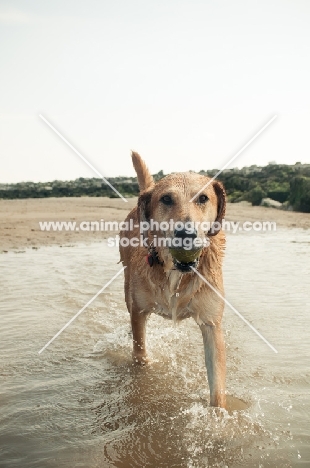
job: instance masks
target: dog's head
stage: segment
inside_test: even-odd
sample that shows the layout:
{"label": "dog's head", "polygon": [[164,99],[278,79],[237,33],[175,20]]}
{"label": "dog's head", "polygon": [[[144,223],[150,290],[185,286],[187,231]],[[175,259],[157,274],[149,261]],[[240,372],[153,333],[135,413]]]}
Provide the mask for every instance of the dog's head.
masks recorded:
{"label": "dog's head", "polygon": [[137,173],[140,190],[138,205],[140,227],[146,227],[150,241],[154,242],[157,251],[164,262],[183,272],[191,271],[191,266],[196,266],[200,255],[203,248],[208,246],[209,237],[217,235],[221,229],[221,222],[225,214],[226,200],[225,190],[220,182],[192,172],[171,174],[155,183],[145,164],[137,153],[132,153],[133,163]]}

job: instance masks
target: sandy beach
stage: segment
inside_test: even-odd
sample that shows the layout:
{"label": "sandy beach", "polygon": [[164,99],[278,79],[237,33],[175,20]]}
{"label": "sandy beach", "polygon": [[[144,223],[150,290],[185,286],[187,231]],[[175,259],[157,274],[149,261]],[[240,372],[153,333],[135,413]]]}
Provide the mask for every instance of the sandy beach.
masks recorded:
{"label": "sandy beach", "polygon": [[[53,198],[10,200],[0,200],[0,235],[1,241],[0,252],[17,251],[27,248],[37,248],[41,246],[74,244],[80,242],[87,242],[98,241],[111,235],[111,232],[93,231],[42,231],[38,222],[47,221],[74,221],[78,224],[83,221],[115,221],[120,222],[124,220],[127,214],[137,204],[137,198],[129,198],[127,203],[120,199],[113,199],[105,197],[82,197],[80,198]],[[263,207],[253,207],[246,203],[227,204],[226,221],[240,222],[271,221],[276,222],[277,227],[294,227],[310,229],[310,214],[284,211]]]}
{"label": "sandy beach", "polygon": [[[65,245],[102,239],[110,236],[112,232],[92,231],[52,231],[42,231],[38,222],[47,221],[74,221],[78,224],[84,221],[88,222],[104,220],[122,222],[127,214],[137,204],[137,198],[129,198],[127,203],[120,199],[103,197],[82,197],[80,198],[46,198],[15,200],[0,200],[0,232],[1,244],[0,248],[2,252],[32,247],[37,248],[44,245]],[[310,214],[279,210],[272,208],[267,208],[259,206],[253,207],[246,203],[228,203],[226,214],[226,221],[240,222],[271,221],[276,222],[277,227],[301,228],[310,229]]]}

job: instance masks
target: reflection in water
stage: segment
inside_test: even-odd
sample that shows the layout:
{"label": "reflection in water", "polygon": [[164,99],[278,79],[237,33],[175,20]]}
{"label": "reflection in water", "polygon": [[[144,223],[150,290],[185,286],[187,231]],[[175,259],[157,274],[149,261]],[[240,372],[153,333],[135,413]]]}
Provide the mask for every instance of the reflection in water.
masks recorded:
{"label": "reflection in water", "polygon": [[255,466],[268,467],[287,467],[310,464],[309,397],[309,339],[307,330],[309,303],[309,246],[307,231],[282,231],[276,233],[242,234],[229,237],[225,265],[226,297],[280,352],[276,355],[242,322],[226,307],[224,323],[227,348],[227,375],[228,411],[208,407],[208,391],[200,330],[192,320],[186,320],[176,327],[160,317],[152,316],[148,323],[147,338],[151,364],[142,368],[131,365],[131,339],[128,314],[124,303],[122,278],[117,279],[76,321],[39,356],[38,351],[119,269],[117,252],[100,243],[69,248],[50,247],[19,254],[11,253],[1,256],[0,280],[2,287],[0,346],[1,364],[0,466],[9,467],[157,467]]}

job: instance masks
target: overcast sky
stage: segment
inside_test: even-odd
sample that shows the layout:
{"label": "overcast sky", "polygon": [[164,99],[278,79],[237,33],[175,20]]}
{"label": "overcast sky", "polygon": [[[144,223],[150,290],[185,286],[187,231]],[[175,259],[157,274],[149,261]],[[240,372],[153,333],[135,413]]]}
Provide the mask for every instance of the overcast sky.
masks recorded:
{"label": "overcast sky", "polygon": [[64,180],[97,176],[39,117],[40,112],[105,176],[134,175],[130,157],[130,149],[138,151],[147,162],[152,173],[220,168],[274,115],[279,116],[242,154],[231,166],[264,165],[271,161],[293,164],[297,161],[310,163],[310,62],[309,57],[310,35],[310,2],[306,0],[257,1],[159,0],[102,0],[0,1],[0,132],[0,182]]}

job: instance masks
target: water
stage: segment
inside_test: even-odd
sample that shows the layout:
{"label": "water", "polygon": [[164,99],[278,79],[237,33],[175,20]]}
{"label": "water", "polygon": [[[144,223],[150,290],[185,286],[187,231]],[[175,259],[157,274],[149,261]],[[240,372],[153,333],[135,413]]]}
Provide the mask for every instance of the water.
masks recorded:
{"label": "water", "polygon": [[263,335],[278,351],[277,355],[226,306],[224,323],[227,348],[227,391],[229,395],[229,412],[208,407],[208,392],[200,331],[196,324],[188,318],[175,328],[172,323],[153,315],[147,326],[147,340],[151,365],[144,368],[133,367],[131,360],[131,339],[128,313],[124,302],[122,276],[117,278],[40,356],[39,351],[71,317],[86,304],[120,268],[117,251],[107,247],[104,242],[70,247],[47,247],[20,253],[11,252],[0,257],[1,310],[0,353],[1,359],[0,466],[7,468],[83,467],[87,468],[112,467],[281,467],[310,466],[310,399],[309,338],[310,242],[308,230],[280,230],[275,233],[241,233],[229,236],[224,269],[226,297]]}

